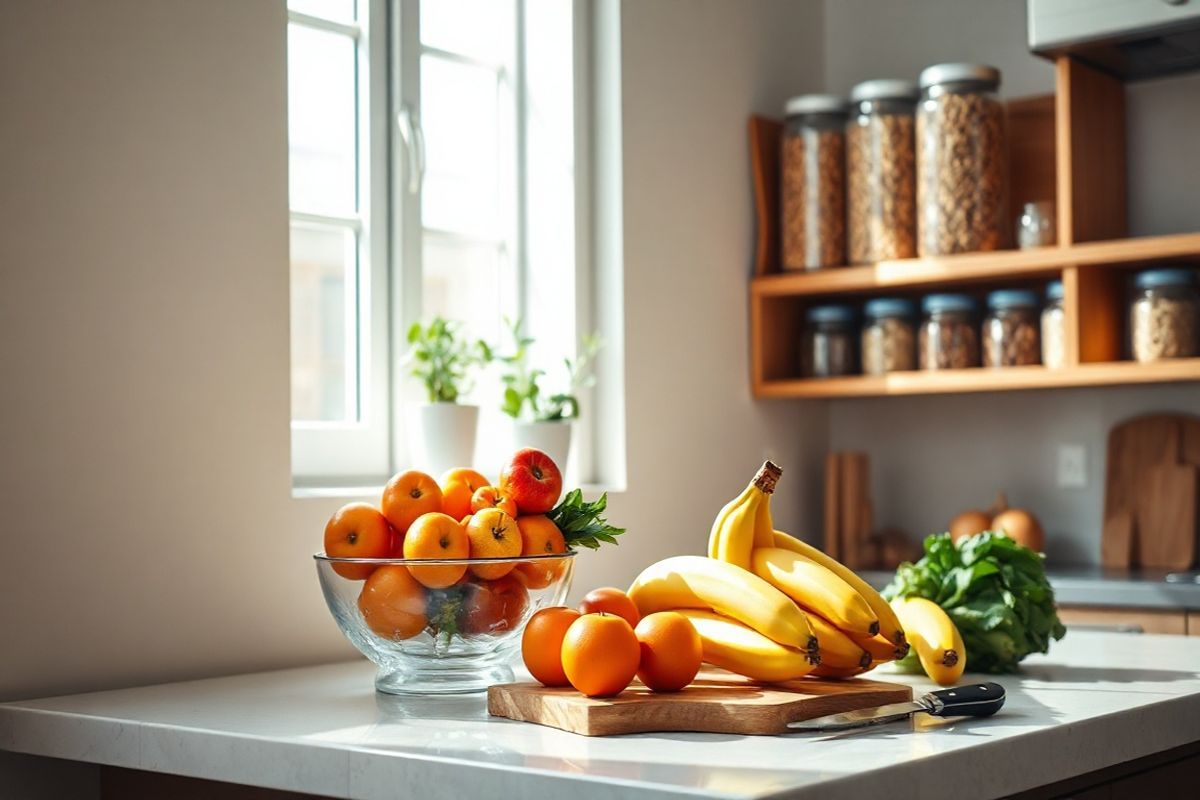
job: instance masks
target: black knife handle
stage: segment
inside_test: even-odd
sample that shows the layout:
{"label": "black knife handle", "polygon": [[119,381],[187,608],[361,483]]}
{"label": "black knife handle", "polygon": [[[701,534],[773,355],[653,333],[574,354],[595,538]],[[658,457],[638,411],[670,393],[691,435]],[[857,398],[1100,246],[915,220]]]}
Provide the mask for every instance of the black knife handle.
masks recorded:
{"label": "black knife handle", "polygon": [[1005,699],[1005,689],[997,683],[988,682],[962,685],[929,693],[922,699],[930,702],[934,708],[928,713],[941,717],[963,716],[986,717],[995,713],[1003,706]]}

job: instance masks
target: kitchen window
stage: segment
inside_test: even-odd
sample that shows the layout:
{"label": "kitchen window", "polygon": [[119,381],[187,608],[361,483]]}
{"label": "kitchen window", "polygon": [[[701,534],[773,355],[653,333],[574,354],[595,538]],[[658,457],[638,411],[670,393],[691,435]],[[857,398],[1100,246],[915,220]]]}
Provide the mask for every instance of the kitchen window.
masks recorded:
{"label": "kitchen window", "polygon": [[[374,483],[407,464],[404,405],[425,399],[400,362],[408,325],[438,315],[461,322],[467,335],[507,346],[505,320],[520,318],[540,344],[534,360],[553,369],[593,325],[588,303],[587,188],[586,149],[581,122],[587,93],[585,0],[289,0],[288,43],[291,228],[292,412],[293,474],[301,485]],[[507,426],[498,409],[501,388],[494,372],[482,374],[468,400],[481,406],[480,458],[490,458],[507,446]],[[590,435],[577,435],[577,461],[587,463]]]}

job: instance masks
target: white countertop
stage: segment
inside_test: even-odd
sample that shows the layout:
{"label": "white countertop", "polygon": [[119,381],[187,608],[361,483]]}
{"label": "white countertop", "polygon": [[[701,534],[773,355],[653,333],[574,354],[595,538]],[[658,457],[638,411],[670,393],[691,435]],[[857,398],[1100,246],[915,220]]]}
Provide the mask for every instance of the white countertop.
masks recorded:
{"label": "white countertop", "polygon": [[[414,699],[377,695],[372,689],[372,666],[359,662],[21,702],[0,705],[0,749],[338,797],[375,798],[406,796],[435,800],[475,796],[545,798],[783,797],[832,799],[857,797],[924,798],[996,797],[1050,783],[1200,740],[1200,638],[1073,632],[1047,656],[1027,659],[1022,676],[1000,676],[1009,697],[998,716],[983,720],[939,720],[926,717],[848,733],[755,737],[708,734],[651,734],[593,739],[539,726],[487,718],[483,696]],[[931,687],[924,679],[882,673],[877,677],[911,683],[921,692]]]}

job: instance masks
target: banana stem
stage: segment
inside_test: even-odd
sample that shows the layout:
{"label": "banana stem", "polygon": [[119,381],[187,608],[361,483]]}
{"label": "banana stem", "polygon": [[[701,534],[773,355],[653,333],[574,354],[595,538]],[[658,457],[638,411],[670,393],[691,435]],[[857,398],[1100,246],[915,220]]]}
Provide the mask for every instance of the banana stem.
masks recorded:
{"label": "banana stem", "polygon": [[769,460],[764,462],[754,479],[753,484],[759,489],[766,494],[770,494],[774,492],[775,486],[782,473],[782,469]]}

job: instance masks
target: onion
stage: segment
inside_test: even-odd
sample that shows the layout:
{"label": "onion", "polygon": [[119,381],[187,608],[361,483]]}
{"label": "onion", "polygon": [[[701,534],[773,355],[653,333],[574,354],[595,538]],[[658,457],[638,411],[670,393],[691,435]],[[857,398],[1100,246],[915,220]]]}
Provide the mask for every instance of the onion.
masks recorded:
{"label": "onion", "polygon": [[1044,533],[1041,525],[1037,518],[1029,512],[1021,509],[1009,509],[997,515],[991,522],[991,530],[1002,531],[1018,543],[1036,552],[1043,552],[1045,543]]}
{"label": "onion", "polygon": [[981,510],[969,510],[958,515],[950,522],[949,531],[952,540],[956,543],[960,540],[988,530],[992,520],[990,516]]}

